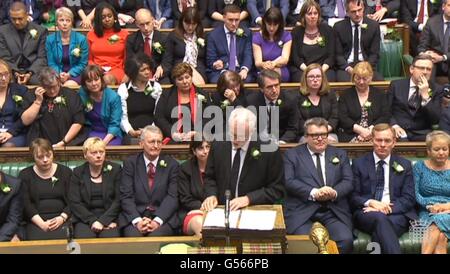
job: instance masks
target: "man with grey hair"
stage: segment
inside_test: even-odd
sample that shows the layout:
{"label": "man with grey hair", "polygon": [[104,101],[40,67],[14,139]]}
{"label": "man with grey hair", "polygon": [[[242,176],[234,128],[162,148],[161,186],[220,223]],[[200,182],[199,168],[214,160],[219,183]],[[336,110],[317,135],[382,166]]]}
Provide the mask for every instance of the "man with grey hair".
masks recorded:
{"label": "man with grey hair", "polygon": [[320,222],[329,230],[331,240],[336,241],[340,253],[351,253],[353,246],[353,240],[351,214],[348,199],[353,189],[352,182],[353,176],[348,157],[345,151],[328,145],[328,123],[324,118],[317,117],[306,120],[305,125],[305,135],[306,143],[286,151],[284,155],[284,165],[287,196],[285,200],[284,212],[287,234],[309,234],[313,223]]}
{"label": "man with grey hair", "polygon": [[159,127],[148,125],[142,131],[139,144],[143,151],[126,159],[123,164],[122,178],[120,186],[120,195],[122,211],[119,217],[119,225],[123,231],[125,237],[160,236],[172,236],[179,225],[179,223],[176,213],[178,207],[177,184],[178,170],[179,166],[176,160],[169,156],[164,155],[160,155],[162,145],[163,135]]}
{"label": "man with grey hair", "polygon": [[203,210],[211,210],[219,204],[225,204],[225,194],[226,190],[230,190],[231,194],[230,199],[230,210],[236,210],[250,205],[263,204],[272,204],[283,198],[284,192],[284,173],[282,163],[282,157],[278,147],[275,151],[269,152],[265,152],[259,141],[255,141],[256,117],[254,113],[247,109],[239,107],[233,110],[230,115],[228,122],[231,141],[222,141],[213,143],[209,155],[206,169],[205,190],[207,197],[200,208]]}

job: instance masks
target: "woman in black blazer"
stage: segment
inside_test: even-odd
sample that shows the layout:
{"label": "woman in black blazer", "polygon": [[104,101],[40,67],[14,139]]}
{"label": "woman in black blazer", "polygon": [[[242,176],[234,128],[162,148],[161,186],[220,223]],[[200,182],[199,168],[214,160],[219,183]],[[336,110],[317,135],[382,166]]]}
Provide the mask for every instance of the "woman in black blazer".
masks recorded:
{"label": "woman in black blazer", "polygon": [[336,75],[333,69],[335,57],[335,36],[332,28],[325,22],[321,22],[321,17],[320,6],[314,1],[306,1],[303,5],[300,12],[300,25],[294,28],[291,34],[292,36],[292,43],[289,67],[292,82],[299,82],[307,66],[313,63],[319,63],[324,71],[327,73],[328,80],[332,82],[336,80]]}
{"label": "woman in black blazer", "polygon": [[369,142],[373,139],[371,132],[374,125],[381,123],[389,123],[390,119],[390,113],[387,93],[369,85],[373,77],[373,71],[370,63],[364,61],[359,63],[354,67],[352,75],[352,81],[356,86],[344,91],[339,98],[339,124],[338,137],[341,142]]}
{"label": "woman in black blazer", "polygon": [[119,230],[117,224],[117,219],[120,212],[120,198],[119,187],[121,176],[121,167],[117,164],[105,160],[106,152],[106,145],[99,137],[91,137],[84,142],[83,149],[84,156],[87,162],[75,169],[71,178],[69,194],[68,194],[70,205],[73,215],[72,221],[74,225],[74,238],[97,238],[120,237]]}
{"label": "woman in black blazer", "polygon": [[[156,106],[155,120],[155,124],[160,128],[163,133],[164,138],[164,144],[171,142],[189,142],[197,131],[201,131],[208,120],[202,117],[204,109],[212,103],[209,95],[194,85],[192,81],[193,71],[192,67],[186,63],[178,63],[172,71],[172,74],[175,84],[171,89],[163,92]],[[178,114],[173,118],[172,112]]]}
{"label": "woman in black blazer", "polygon": [[72,173],[71,169],[65,166],[53,162],[54,151],[52,146],[47,139],[37,138],[31,142],[30,151],[34,159],[35,165],[23,169],[19,174],[19,178],[22,180],[24,188],[24,216],[26,236],[21,235],[21,239],[36,240],[64,239],[67,237],[65,224],[71,213],[68,202],[67,195],[68,187]]}
{"label": "woman in black blazer", "polygon": [[206,46],[206,40],[204,34],[203,29],[198,10],[195,8],[186,8],[183,12],[174,30],[168,35],[166,46],[166,51],[163,58],[163,66],[169,71],[171,71],[175,65],[184,62],[189,64],[193,70],[193,78],[192,80],[195,85],[201,85],[205,84],[206,74],[205,62]]}
{"label": "woman in black blazer", "polygon": [[305,70],[305,72],[302,78],[298,105],[300,114],[299,121],[299,136],[302,136],[299,142],[303,143],[304,139],[303,135],[305,134],[304,125],[305,121],[314,117],[322,117],[328,121],[328,138],[329,142],[337,142],[338,140],[337,135],[334,133],[338,123],[338,109],[337,100],[334,92],[330,92],[327,76],[323,72],[320,64],[314,63],[308,66]]}
{"label": "woman in black blazer", "polygon": [[22,184],[20,180],[11,176],[7,175],[0,171],[0,242],[11,241],[19,240],[16,235],[17,231],[22,220],[23,206],[23,197]]}
{"label": "woman in black blazer", "polygon": [[180,219],[183,224],[183,233],[187,235],[192,235],[194,234],[201,237],[201,233],[204,215],[204,211],[201,210],[202,202],[207,198],[204,189],[204,179],[207,160],[210,148],[210,143],[197,136],[190,144],[189,152],[191,153],[191,158],[181,165],[178,180],[178,192],[180,204],[180,208],[179,213]]}

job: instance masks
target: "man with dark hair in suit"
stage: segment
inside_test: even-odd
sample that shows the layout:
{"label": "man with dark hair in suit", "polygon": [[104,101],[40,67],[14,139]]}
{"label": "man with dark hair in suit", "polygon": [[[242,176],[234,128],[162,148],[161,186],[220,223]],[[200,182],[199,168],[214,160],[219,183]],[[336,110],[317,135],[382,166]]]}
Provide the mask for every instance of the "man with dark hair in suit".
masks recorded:
{"label": "man with dark hair in suit", "polygon": [[289,11],[289,0],[247,0],[247,9],[250,14],[251,18],[251,27],[257,27],[261,26],[262,22],[262,18],[266,11],[271,7],[278,7],[281,11],[285,22]]}
{"label": "man with dark hair in suit", "polygon": [[163,137],[161,130],[155,126],[146,126],[142,131],[140,138],[140,146],[144,149],[141,153],[131,156],[123,162],[122,178],[120,186],[120,195],[122,211],[119,217],[119,226],[123,229],[124,237],[159,236],[168,236],[173,235],[179,225],[178,218],[176,213],[178,206],[177,185],[178,169],[179,167],[177,161],[170,156],[160,155]]}
{"label": "man with dark hair in suit", "polygon": [[46,29],[32,22],[28,22],[28,16],[25,5],[21,2],[15,2],[10,6],[9,13],[11,22],[0,27],[0,57],[7,62],[13,71],[16,82],[20,84],[30,84],[35,85],[39,83],[37,75],[40,70],[47,65],[45,45],[47,33]]}
{"label": "man with dark hair in suit", "polygon": [[143,53],[149,56],[154,61],[156,68],[156,70],[152,72],[155,79],[161,83],[166,84],[170,83],[167,70],[162,67],[162,62],[165,44],[165,38],[162,33],[154,29],[154,18],[150,10],[142,8],[137,11],[135,15],[135,23],[139,30],[131,34],[127,37],[126,50],[127,58],[131,58],[139,53]]}
{"label": "man with dark hair in suit", "polygon": [[256,118],[255,114],[246,108],[238,107],[231,112],[228,122],[229,130],[231,141],[217,141],[213,143],[209,154],[206,169],[205,188],[206,198],[202,204],[201,209],[209,211],[213,209],[219,204],[225,204],[225,194],[226,190],[230,190],[230,210],[237,210],[250,205],[267,204],[273,204],[283,198],[284,194],[284,173],[282,163],[282,157],[278,147],[270,147],[262,144],[258,141],[253,141],[256,128]]}
{"label": "man with dark hair in suit", "polygon": [[308,235],[314,222],[319,222],[327,228],[331,239],[337,243],[340,253],[351,253],[353,246],[353,240],[351,214],[348,199],[353,189],[352,181],[353,177],[348,157],[345,151],[328,145],[328,122],[320,116],[306,120],[305,125],[305,135],[306,143],[286,151],[284,155],[284,164],[287,196],[285,200],[284,212],[287,234]]}
{"label": "man with dark hair in suit", "polygon": [[[260,139],[268,140],[261,135],[276,136],[280,143],[298,142],[298,135],[297,137],[298,130],[299,112],[297,103],[298,99],[294,94],[280,89],[280,76],[276,71],[270,70],[262,70],[258,75],[257,80],[260,92],[252,92],[247,95],[247,103],[251,106],[256,107],[259,119],[258,124]],[[276,109],[278,109],[278,115],[274,115]],[[259,112],[261,111],[265,112],[262,114]],[[275,121],[272,119],[279,118]]]}
{"label": "man with dark hair in suit", "polygon": [[366,233],[372,234],[372,242],[376,242],[380,244],[382,253],[387,254],[401,254],[400,244],[398,238],[404,233],[408,231],[409,225],[409,221],[417,219],[417,215],[414,208],[415,202],[415,192],[411,164],[409,160],[392,154],[392,151],[396,143],[395,130],[388,124],[377,124],[372,128],[373,151],[352,161],[353,176],[353,182],[354,190],[351,196],[350,202],[354,211],[353,215],[355,227]]}
{"label": "man with dark hair in suit", "polygon": [[[359,61],[368,61],[375,70],[379,59],[380,43],[380,34],[379,23],[364,16],[364,3],[360,0],[348,0],[346,3],[346,10],[348,17],[334,25],[334,29],[336,34],[336,54],[337,76],[337,81],[350,81],[350,75],[352,74],[353,68]],[[374,80],[381,80],[382,78],[380,74],[375,71]]]}
{"label": "man with dark hair in suit", "polygon": [[437,15],[427,21],[420,39],[420,43],[417,50],[419,54],[424,53],[430,55],[435,66],[433,72],[432,80],[437,76],[447,76],[450,80],[450,72],[449,68],[450,60],[450,0],[442,0],[442,15]]}
{"label": "man with dark hair in suit", "polygon": [[390,109],[391,109],[391,119],[390,123],[395,130],[397,138],[401,141],[425,141],[426,134],[432,131],[434,125],[438,125],[441,111],[442,86],[436,84],[430,80],[433,67],[432,57],[426,54],[422,54],[415,57],[412,64],[409,69],[411,77],[408,79],[395,80],[391,82],[388,92]]}
{"label": "man with dark hair in suit", "polygon": [[235,5],[227,5],[224,9],[224,25],[215,28],[207,37],[207,53],[206,58],[208,79],[210,83],[217,83],[219,77],[222,72],[226,70],[230,70],[238,72],[241,78],[246,82],[252,82],[254,79],[251,72],[253,65],[252,40],[252,34],[250,30],[246,28],[238,28],[240,21],[240,8]]}
{"label": "man with dark hair in suit", "polygon": [[150,10],[154,16],[155,20],[154,22],[155,28],[159,30],[160,29],[171,28],[173,27],[172,12],[171,0],[143,0],[144,2],[144,7]]}

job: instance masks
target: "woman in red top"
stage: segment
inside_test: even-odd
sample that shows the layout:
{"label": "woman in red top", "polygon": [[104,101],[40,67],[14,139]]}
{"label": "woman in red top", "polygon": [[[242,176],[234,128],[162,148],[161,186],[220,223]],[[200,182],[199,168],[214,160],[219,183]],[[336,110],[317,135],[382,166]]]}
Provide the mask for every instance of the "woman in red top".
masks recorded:
{"label": "woman in red top", "polygon": [[89,57],[89,64],[97,64],[105,71],[104,78],[107,85],[119,84],[127,81],[124,71],[124,64],[126,49],[126,40],[128,35],[128,31],[120,28],[118,19],[118,15],[114,8],[109,3],[101,2],[96,6],[94,18],[94,28],[87,34],[87,38],[90,52]]}

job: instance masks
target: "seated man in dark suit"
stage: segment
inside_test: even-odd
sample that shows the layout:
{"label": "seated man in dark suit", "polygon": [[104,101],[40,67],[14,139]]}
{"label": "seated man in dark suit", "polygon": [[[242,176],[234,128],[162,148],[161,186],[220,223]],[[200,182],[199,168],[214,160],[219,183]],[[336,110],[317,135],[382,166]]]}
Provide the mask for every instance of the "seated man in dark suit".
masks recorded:
{"label": "seated man in dark suit", "polygon": [[18,237],[15,236],[22,220],[22,216],[24,208],[23,201],[23,197],[21,187],[21,180],[10,176],[0,172],[0,242],[9,241],[13,240]]}
{"label": "seated man in dark suit", "polygon": [[293,94],[283,90],[280,90],[280,76],[276,71],[270,70],[262,70],[259,74],[257,80],[260,92],[252,92],[247,95],[247,104],[256,108],[258,115],[258,133],[263,141],[269,139],[265,137],[272,137],[281,143],[297,142],[298,138],[297,134],[299,130],[298,127],[299,116],[298,103],[298,98]]}
{"label": "seated man in dark suit", "polygon": [[447,85],[444,89],[442,100],[442,114],[439,123],[439,129],[444,131],[450,134],[450,87]]}
{"label": "seated man in dark suit", "polygon": [[169,84],[170,82],[168,75],[168,70],[163,68],[162,64],[163,54],[164,54],[165,40],[166,39],[162,33],[154,29],[154,22],[155,20],[150,10],[146,9],[139,9],[135,15],[135,23],[139,30],[131,34],[127,37],[126,50],[127,59],[131,58],[139,53],[143,53],[149,56],[154,61],[156,70],[152,72],[154,79],[164,84]]}
{"label": "seated man in dark suit", "polygon": [[39,83],[37,75],[40,70],[47,65],[45,45],[47,33],[46,29],[32,22],[28,22],[28,16],[25,5],[21,2],[15,2],[10,6],[9,13],[11,22],[0,27],[0,58],[6,61],[12,69],[14,73],[14,77],[17,83],[22,84],[30,84],[35,85]]}
{"label": "seated man in dark suit", "polygon": [[424,28],[421,36],[419,45],[417,50],[419,54],[421,53],[425,53],[431,56],[434,64],[436,64],[432,79],[436,76],[446,76],[450,78],[450,72],[449,68],[450,60],[450,28],[448,28],[450,25],[450,0],[442,0],[442,14],[439,14],[429,19]]}
{"label": "seated man in dark suit", "polygon": [[353,188],[352,183],[353,177],[348,157],[345,151],[328,145],[328,122],[320,116],[306,120],[305,125],[305,138],[307,143],[285,151],[284,158],[287,198],[285,199],[284,212],[287,234],[309,234],[314,222],[320,222],[328,229],[331,240],[336,241],[340,253],[351,253],[353,246],[353,240],[351,214],[348,202],[348,198]]}
{"label": "seated man in dark suit", "polygon": [[[376,68],[379,59],[380,45],[380,34],[379,23],[364,16],[364,5],[362,0],[348,0],[346,3],[346,10],[348,17],[334,25],[334,29],[336,34],[336,54],[337,80],[341,82],[344,81],[349,81],[354,67],[359,61],[367,61],[371,64],[373,68]],[[374,73],[374,81],[382,80],[380,73]]]}
{"label": "seated man in dark suit", "polygon": [[398,17],[397,13],[400,7],[400,0],[381,0],[377,1],[364,1],[366,6],[366,11],[367,17],[378,22],[385,18],[396,18]]}
{"label": "seated man in dark suit", "polygon": [[353,183],[354,189],[350,200],[354,213],[353,213],[355,228],[359,229],[372,235],[372,242],[376,242],[380,244],[382,253],[387,254],[401,254],[400,244],[398,238],[404,233],[408,231],[409,225],[409,221],[417,219],[417,215],[414,208],[415,202],[415,191],[411,165],[410,160],[391,154],[396,142],[395,131],[389,124],[377,124],[372,128],[373,152],[353,160],[352,164],[353,172]]}
{"label": "seated man in dark suit", "polygon": [[206,58],[208,79],[210,83],[217,83],[219,77],[222,72],[226,70],[230,70],[238,72],[241,78],[246,82],[252,82],[254,79],[251,72],[253,65],[252,40],[252,34],[250,30],[246,28],[238,28],[240,21],[240,7],[233,5],[227,5],[224,9],[224,25],[216,28],[211,32],[209,34],[207,38],[207,53]]}
{"label": "seated man in dark suit", "polygon": [[318,2],[320,6],[322,17],[323,19],[327,21],[331,18],[345,18],[346,14],[345,9],[345,0],[319,0]]}
{"label": "seated man in dark suit", "polygon": [[256,139],[256,117],[254,113],[247,109],[239,107],[231,112],[228,123],[231,141],[217,141],[213,143],[208,157],[206,169],[205,188],[206,198],[202,204],[201,209],[209,211],[213,209],[219,204],[225,204],[225,194],[226,190],[230,190],[231,194],[230,199],[230,210],[236,210],[250,205],[267,204],[273,204],[283,198],[284,194],[284,175],[281,152],[276,146],[263,145],[258,141],[252,141]]}
{"label": "seated man in dark suit", "polygon": [[281,10],[284,20],[286,20],[289,10],[289,0],[247,0],[247,9],[250,14],[251,18],[251,27],[260,27],[262,23],[262,18],[265,12],[271,7],[277,7]]}
{"label": "seated man in dark suit", "polygon": [[177,161],[170,156],[160,155],[163,137],[161,130],[155,126],[146,126],[142,131],[140,139],[140,145],[144,151],[128,158],[123,162],[122,180],[120,186],[120,195],[122,211],[119,217],[119,226],[123,229],[124,237],[159,236],[169,236],[174,234],[179,224],[176,212],[178,207],[177,187],[178,165]]}
{"label": "seated man in dark suit", "polygon": [[423,54],[415,57],[410,68],[411,77],[408,79],[395,80],[391,82],[388,92],[390,109],[391,109],[391,119],[390,123],[394,128],[396,132],[396,137],[403,141],[425,141],[426,134],[432,131],[433,126],[438,124],[441,113],[441,108],[442,86],[433,83],[430,79],[433,66],[432,59],[429,55]]}

